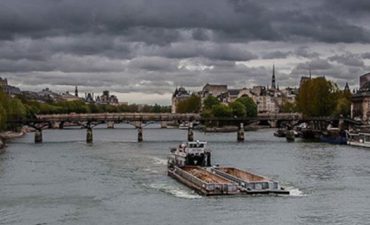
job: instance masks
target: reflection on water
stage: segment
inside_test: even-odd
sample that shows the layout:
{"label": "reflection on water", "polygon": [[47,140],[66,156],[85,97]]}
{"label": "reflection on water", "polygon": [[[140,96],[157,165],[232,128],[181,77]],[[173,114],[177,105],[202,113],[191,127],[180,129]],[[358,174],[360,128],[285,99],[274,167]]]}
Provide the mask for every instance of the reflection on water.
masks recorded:
{"label": "reflection on water", "polygon": [[166,129],[144,129],[144,143],[136,143],[137,131],[124,126],[117,129],[94,128],[94,145],[88,145],[84,142],[86,131],[82,129],[52,130],[44,132],[44,144],[34,145],[32,134],[10,143],[6,153],[0,156],[0,224],[187,224],[352,224],[365,224],[370,220],[368,200],[370,196],[370,150],[350,147],[297,141],[293,143],[286,143],[284,139],[273,137],[273,130],[263,130],[255,132],[246,132],[246,143],[236,143],[236,133],[216,134],[195,132],[195,137],[208,141],[213,153],[213,163],[240,167],[278,180],[292,191],[292,195],[285,197],[262,196],[202,197],[170,178],[166,174],[166,158],[169,148],[178,145],[186,136],[186,131]]}

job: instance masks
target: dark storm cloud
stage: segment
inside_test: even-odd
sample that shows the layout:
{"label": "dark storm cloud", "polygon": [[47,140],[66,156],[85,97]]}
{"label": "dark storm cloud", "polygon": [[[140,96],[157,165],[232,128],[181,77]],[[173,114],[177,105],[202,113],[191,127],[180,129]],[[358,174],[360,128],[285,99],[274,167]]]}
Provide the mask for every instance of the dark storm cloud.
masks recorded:
{"label": "dark storm cloud", "polygon": [[[176,29],[193,29],[193,37],[202,40],[210,38],[202,29],[213,31],[216,39],[245,40],[289,40],[299,38],[309,38],[315,40],[327,42],[355,42],[359,41],[366,42],[370,40],[368,30],[334,14],[330,14],[331,9],[326,3],[320,6],[322,10],[315,10],[315,8],[300,9],[280,8],[275,9],[270,6],[271,1],[264,1],[218,0],[180,1],[165,0],[153,1],[146,0],[128,1],[108,0],[104,1],[96,0],[83,0],[79,1],[69,0],[60,1],[40,0],[29,1],[21,0],[2,0],[0,10],[0,27],[3,38],[13,38],[19,36],[31,36],[35,38],[39,37],[89,33],[97,34],[102,33],[117,35],[132,35],[136,41],[139,35],[147,43],[165,43],[179,39]],[[291,1],[285,1],[288,5]],[[284,1],[280,1],[283,6]]]}
{"label": "dark storm cloud", "polygon": [[[364,0],[345,1],[323,0],[304,1],[296,0],[264,0],[260,1],[242,0],[209,0],[187,1],[159,0],[31,0],[1,0],[0,5],[0,75],[9,77],[19,84],[27,86],[46,84],[71,86],[78,83],[90,88],[105,87],[124,92],[131,91],[163,93],[181,85],[197,88],[207,82],[216,83],[224,83],[237,87],[248,85],[268,85],[271,75],[271,65],[257,66],[246,66],[235,62],[281,60],[286,60],[285,68],[291,68],[291,72],[280,73],[279,79],[282,85],[292,85],[296,78],[294,74],[306,74],[310,66],[312,71],[341,79],[354,79],[353,74],[361,73],[369,68],[364,64],[370,57],[368,53],[352,53],[350,48],[340,52],[336,45],[340,43],[345,45],[362,43],[366,48],[370,44],[369,21],[369,2]],[[333,53],[312,48],[318,43],[324,46],[331,46]],[[289,59],[297,60],[302,63],[295,65]],[[254,48],[249,43],[263,43]],[[273,48],[276,43],[283,48]]]}

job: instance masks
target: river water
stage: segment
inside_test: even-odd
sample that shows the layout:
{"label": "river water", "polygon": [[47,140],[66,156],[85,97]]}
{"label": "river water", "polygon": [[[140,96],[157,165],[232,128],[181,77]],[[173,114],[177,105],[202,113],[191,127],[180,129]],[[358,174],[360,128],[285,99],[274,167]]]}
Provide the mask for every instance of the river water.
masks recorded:
{"label": "river water", "polygon": [[6,153],[0,155],[0,224],[44,225],[49,224],[84,224],[88,225],[123,224],[136,225],[165,224],[202,224],[206,225],[217,224],[233,225],[242,224],[282,224],[370,224],[370,149],[315,143],[308,143],[298,140],[294,143],[288,143],[283,139],[273,137],[273,130],[263,130],[246,133],[246,142],[236,143],[236,133],[220,134],[206,134],[195,132],[196,138],[208,141],[213,153],[213,163],[234,166],[276,179],[293,191],[291,196],[260,196],[206,197],[200,196],[181,184],[166,176],[166,156],[170,147],[174,147],[186,138],[186,131],[173,129],[144,128],[144,143],[136,143],[137,134],[136,130],[123,127],[114,129],[94,129],[94,144],[88,145],[84,142],[86,131],[79,129],[51,130],[44,131],[44,144],[33,144],[33,133],[9,143]]}

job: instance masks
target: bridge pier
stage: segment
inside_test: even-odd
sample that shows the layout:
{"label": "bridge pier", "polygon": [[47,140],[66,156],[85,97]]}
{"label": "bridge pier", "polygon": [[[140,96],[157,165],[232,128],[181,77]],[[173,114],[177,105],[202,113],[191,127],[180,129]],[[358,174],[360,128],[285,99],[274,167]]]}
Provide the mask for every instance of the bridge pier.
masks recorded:
{"label": "bridge pier", "polygon": [[194,140],[193,125],[191,121],[189,124],[187,137],[188,141],[194,141]]}
{"label": "bridge pier", "polygon": [[140,127],[138,127],[138,142],[143,142],[143,129],[140,125]]}
{"label": "bridge pier", "polygon": [[277,128],[277,120],[270,120],[269,123],[271,128]]}
{"label": "bridge pier", "polygon": [[86,141],[86,143],[90,144],[93,143],[93,132],[91,127],[89,125],[87,128]]}
{"label": "bridge pier", "polygon": [[37,143],[42,143],[43,139],[42,134],[42,129],[36,129],[35,131],[34,142]]}
{"label": "bridge pier", "polygon": [[244,142],[245,138],[244,133],[244,124],[242,123],[240,123],[239,129],[237,133],[237,141],[240,142]]}
{"label": "bridge pier", "polygon": [[109,129],[113,129],[114,127],[114,121],[108,121],[107,124],[107,128]]}
{"label": "bridge pier", "polygon": [[161,128],[167,128],[167,121],[161,121],[160,124]]}

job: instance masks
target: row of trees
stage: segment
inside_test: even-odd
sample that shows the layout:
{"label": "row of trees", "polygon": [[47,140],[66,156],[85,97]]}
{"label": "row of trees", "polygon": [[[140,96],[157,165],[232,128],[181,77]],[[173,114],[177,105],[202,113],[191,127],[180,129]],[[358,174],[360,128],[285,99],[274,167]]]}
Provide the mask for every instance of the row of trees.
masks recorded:
{"label": "row of trees", "polygon": [[10,120],[15,120],[24,118],[27,116],[28,108],[28,107],[24,105],[20,99],[15,98],[11,98],[7,95],[1,90],[0,91],[0,131],[9,128],[11,128],[7,126],[7,121]]}
{"label": "row of trees", "polygon": [[161,106],[157,104],[153,105],[146,105],[140,106],[135,104],[127,105],[117,105],[119,106],[101,104],[103,105],[87,104],[82,101],[76,101],[54,102],[42,103],[34,100],[30,100],[23,96],[10,97],[2,91],[0,89],[0,131],[5,130],[13,130],[17,128],[13,125],[7,124],[7,121],[19,120],[28,118],[32,118],[36,114],[53,114],[84,113],[100,113],[107,112],[111,113],[120,112],[152,112],[156,113],[167,112],[171,110],[170,106]]}
{"label": "row of trees", "polygon": [[216,97],[212,96],[208,96],[203,102],[203,109],[202,104],[200,97],[196,95],[191,95],[188,99],[178,102],[176,107],[178,113],[200,113],[201,111],[202,116],[208,118],[213,117],[217,117],[221,118],[230,117],[238,118],[247,117],[255,117],[257,114],[257,106],[251,98],[247,96],[239,98],[234,102],[227,105],[221,103]]}

